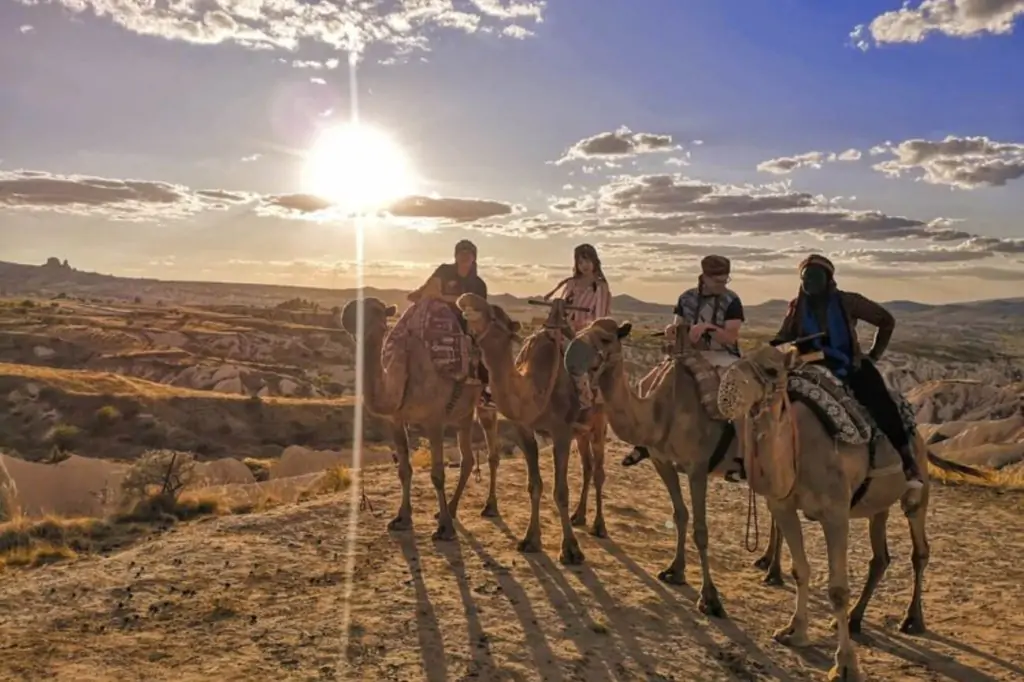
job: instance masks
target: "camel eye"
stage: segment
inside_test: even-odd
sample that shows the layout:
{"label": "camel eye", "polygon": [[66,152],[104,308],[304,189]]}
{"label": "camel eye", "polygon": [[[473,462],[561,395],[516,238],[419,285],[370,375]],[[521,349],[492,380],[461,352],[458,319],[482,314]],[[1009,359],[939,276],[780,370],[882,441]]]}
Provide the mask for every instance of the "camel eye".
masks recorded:
{"label": "camel eye", "polygon": [[778,370],[774,368],[766,368],[765,371],[766,376],[773,379],[778,377]]}

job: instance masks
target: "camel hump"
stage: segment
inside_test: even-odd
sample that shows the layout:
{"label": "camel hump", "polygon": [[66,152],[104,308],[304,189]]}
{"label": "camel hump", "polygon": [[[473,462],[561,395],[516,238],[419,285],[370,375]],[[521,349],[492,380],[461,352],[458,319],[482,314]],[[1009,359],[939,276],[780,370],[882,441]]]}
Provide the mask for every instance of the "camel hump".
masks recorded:
{"label": "camel hump", "polygon": [[407,356],[409,343],[414,340],[425,347],[429,360],[439,374],[453,380],[462,380],[470,374],[470,359],[471,341],[463,330],[458,313],[447,303],[434,299],[423,299],[406,309],[386,337],[382,350],[382,361],[385,367],[400,367]]}

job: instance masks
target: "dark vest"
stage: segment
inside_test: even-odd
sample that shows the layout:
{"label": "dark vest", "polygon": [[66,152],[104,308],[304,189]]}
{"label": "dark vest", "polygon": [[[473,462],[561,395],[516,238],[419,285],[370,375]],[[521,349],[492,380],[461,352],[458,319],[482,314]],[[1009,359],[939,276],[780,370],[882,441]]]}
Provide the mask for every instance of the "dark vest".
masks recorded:
{"label": "dark vest", "polygon": [[[682,313],[683,320],[690,325],[698,323],[710,323],[723,328],[725,324],[725,314],[728,308],[738,297],[736,293],[728,289],[722,294],[711,296],[700,296],[697,288],[692,288],[681,295],[678,300],[678,306]],[[736,356],[740,355],[738,346],[724,346],[713,340],[709,340],[707,350],[726,351]]]}

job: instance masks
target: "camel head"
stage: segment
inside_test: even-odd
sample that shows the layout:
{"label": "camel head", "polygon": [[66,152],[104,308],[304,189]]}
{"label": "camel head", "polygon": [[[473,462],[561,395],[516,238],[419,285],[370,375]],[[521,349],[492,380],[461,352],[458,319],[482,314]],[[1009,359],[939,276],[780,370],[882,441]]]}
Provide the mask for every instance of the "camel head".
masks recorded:
{"label": "camel head", "polygon": [[[386,332],[388,319],[396,314],[398,306],[386,304],[378,298],[369,297],[364,299],[365,330],[367,333],[376,331],[381,333]],[[344,330],[354,337],[357,332],[357,322],[358,300],[350,300],[344,307],[341,314],[341,323]]]}
{"label": "camel head", "polygon": [[781,397],[788,381],[788,373],[803,363],[803,359],[795,347],[784,350],[764,344],[730,366],[722,376],[718,397],[718,406],[723,415],[733,420],[766,410],[776,399]]}
{"label": "camel head", "polygon": [[589,372],[593,378],[598,378],[609,368],[622,363],[622,340],[628,336],[632,329],[631,323],[627,322],[620,325],[610,318],[602,318],[592,322],[578,333],[566,349],[564,363],[566,369],[572,376],[581,376]]}
{"label": "camel head", "polygon": [[489,334],[498,333],[504,336],[510,341],[514,340],[521,341],[519,334],[522,325],[513,319],[499,306],[490,304],[483,298],[475,294],[468,293],[462,295],[457,299],[456,303],[467,323],[467,327],[471,335],[478,340]]}

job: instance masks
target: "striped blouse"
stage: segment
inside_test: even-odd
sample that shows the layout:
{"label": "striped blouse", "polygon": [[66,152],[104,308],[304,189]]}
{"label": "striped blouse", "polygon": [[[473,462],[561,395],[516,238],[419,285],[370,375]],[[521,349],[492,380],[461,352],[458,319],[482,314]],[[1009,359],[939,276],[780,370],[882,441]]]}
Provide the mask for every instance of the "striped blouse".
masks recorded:
{"label": "striped blouse", "polygon": [[567,312],[569,322],[574,331],[578,332],[594,320],[610,315],[611,294],[607,281],[599,280],[586,285],[581,278],[572,278],[565,283],[560,298],[564,299],[568,305],[583,307],[589,311],[578,311],[572,310]]}

